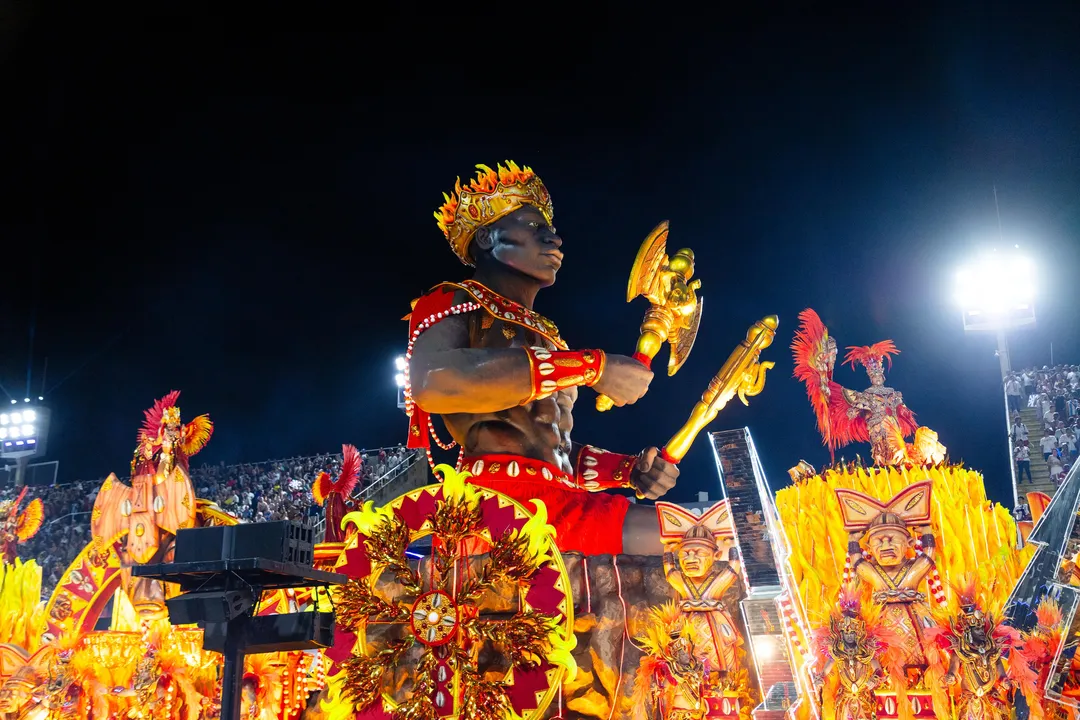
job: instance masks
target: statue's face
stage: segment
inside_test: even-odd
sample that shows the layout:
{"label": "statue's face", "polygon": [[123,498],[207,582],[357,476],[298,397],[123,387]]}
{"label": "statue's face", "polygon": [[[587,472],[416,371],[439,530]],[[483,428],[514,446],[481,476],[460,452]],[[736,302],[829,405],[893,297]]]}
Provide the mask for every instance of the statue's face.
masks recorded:
{"label": "statue's face", "polygon": [[495,223],[493,227],[497,230],[492,236],[491,254],[495,260],[517,272],[537,281],[544,287],[554,284],[557,273],[563,262],[562,240],[540,212],[531,206],[525,206]]}
{"label": "statue's face", "polygon": [[29,701],[31,690],[24,683],[10,679],[0,686],[0,713],[15,713]]}
{"label": "statue's face", "polygon": [[680,568],[684,575],[693,579],[698,579],[707,575],[715,561],[717,552],[715,548],[702,543],[683,544],[679,550],[678,557]]}
{"label": "statue's face", "polygon": [[910,536],[907,532],[898,528],[885,528],[874,531],[867,539],[868,545],[875,559],[881,566],[890,567],[900,565],[905,559],[911,544]]}

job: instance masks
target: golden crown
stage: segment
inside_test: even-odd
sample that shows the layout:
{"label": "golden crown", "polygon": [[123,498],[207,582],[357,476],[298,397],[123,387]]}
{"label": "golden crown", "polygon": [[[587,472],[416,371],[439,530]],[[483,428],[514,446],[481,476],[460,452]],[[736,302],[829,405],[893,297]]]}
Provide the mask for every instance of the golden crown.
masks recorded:
{"label": "golden crown", "polygon": [[549,223],[553,222],[553,209],[550,195],[540,178],[528,167],[520,167],[508,159],[505,166],[499,163],[495,169],[482,164],[477,165],[478,176],[463,187],[458,177],[452,195],[443,194],[444,204],[433,214],[454,252],[463,263],[470,266],[474,264],[468,253],[468,245],[478,228],[496,221],[526,205],[536,207]]}

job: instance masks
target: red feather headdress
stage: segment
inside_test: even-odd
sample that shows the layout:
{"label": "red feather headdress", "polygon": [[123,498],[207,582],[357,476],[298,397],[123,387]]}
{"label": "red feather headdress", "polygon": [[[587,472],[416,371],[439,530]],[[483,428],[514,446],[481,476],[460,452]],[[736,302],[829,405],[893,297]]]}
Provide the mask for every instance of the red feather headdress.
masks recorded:
{"label": "red feather headdress", "polygon": [[843,364],[850,364],[853,370],[858,363],[869,369],[872,364],[880,364],[887,363],[890,370],[892,363],[892,357],[900,353],[892,340],[885,340],[869,346],[850,346],[846,348],[847,352]]}
{"label": "red feather headdress", "polygon": [[180,395],[180,391],[174,390],[155,402],[152,408],[144,411],[144,421],[137,438],[140,442],[156,439],[161,426],[164,421],[165,411],[176,406]]}

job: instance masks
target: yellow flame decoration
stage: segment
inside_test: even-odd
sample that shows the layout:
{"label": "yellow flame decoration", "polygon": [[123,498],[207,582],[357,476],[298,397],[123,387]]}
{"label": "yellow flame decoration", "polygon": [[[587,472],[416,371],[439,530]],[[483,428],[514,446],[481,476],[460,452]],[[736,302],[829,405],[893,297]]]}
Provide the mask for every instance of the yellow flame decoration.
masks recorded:
{"label": "yellow flame decoration", "polygon": [[393,510],[389,505],[375,508],[373,501],[366,501],[360,509],[346,514],[341,521],[341,528],[344,530],[348,524],[354,524],[359,532],[364,535],[371,535],[380,525],[393,517]]}
{"label": "yellow flame decoration", "polygon": [[[982,474],[959,466],[943,466],[932,468],[865,468],[829,470],[776,493],[776,505],[789,554],[787,571],[811,630],[825,624],[836,603],[842,581],[848,541],[835,492],[836,488],[849,488],[884,501],[893,497],[905,487],[926,480],[933,482],[932,529],[937,548],[935,560],[946,592],[949,613],[957,612],[958,604],[953,586],[960,584],[967,573],[976,575],[984,610],[999,616],[1013,587],[1034,553],[1032,546],[1017,549],[1018,537],[1015,521],[1003,506],[987,501]],[[799,628],[800,640],[808,643]]]}
{"label": "yellow flame decoration", "polygon": [[42,570],[33,559],[25,562],[17,558],[14,564],[0,563],[0,644],[13,644],[32,654],[39,649],[42,636],[47,627],[45,606],[41,599]]}
{"label": "yellow flame decoration", "polygon": [[572,655],[572,651],[577,648],[577,637],[573,632],[569,633],[567,639],[562,639],[557,627],[548,635],[547,640],[550,646],[546,659],[554,665],[563,667],[567,672],[563,682],[571,681],[575,679],[578,668],[576,661]]}
{"label": "yellow flame decoration", "polygon": [[[527,520],[520,530],[520,535],[528,540],[527,551],[529,556],[535,558],[533,565],[536,566],[552,559],[548,549],[556,546],[556,529],[547,522],[548,515],[546,506],[540,499],[533,499],[530,501],[536,508],[535,514]],[[513,535],[517,536],[517,530]]]}
{"label": "yellow flame decoration", "polygon": [[473,477],[469,471],[458,471],[454,468],[446,464],[439,464],[434,469],[435,474],[442,477],[442,486],[444,498],[447,502],[456,503],[463,503],[471,509],[476,507],[480,501],[480,494],[474,486],[465,482],[466,478]]}

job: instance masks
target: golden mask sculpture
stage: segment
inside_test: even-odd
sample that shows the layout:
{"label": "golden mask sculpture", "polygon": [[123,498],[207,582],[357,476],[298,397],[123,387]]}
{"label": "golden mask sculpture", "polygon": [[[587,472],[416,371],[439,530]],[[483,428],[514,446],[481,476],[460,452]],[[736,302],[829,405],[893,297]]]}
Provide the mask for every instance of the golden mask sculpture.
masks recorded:
{"label": "golden mask sculpture", "polygon": [[738,669],[738,649],[743,642],[732,615],[729,592],[736,589],[741,570],[738,552],[734,545],[734,532],[727,501],[721,501],[698,516],[673,503],[658,502],[656,506],[665,548],[663,559],[667,579],[679,597],[677,607],[686,617],[686,622],[705,646],[706,673],[721,683]]}
{"label": "golden mask sculpture", "polygon": [[[920,482],[907,487],[884,504],[862,493],[846,489],[836,489],[845,529],[849,534],[848,556],[851,572],[861,585],[869,586],[874,602],[882,606],[884,621],[898,633],[904,653],[903,664],[914,679],[920,678],[928,666],[925,646],[927,629],[933,626],[926,595],[922,590],[924,582],[934,569],[934,539],[930,530],[931,482]],[[915,552],[911,529],[917,529],[921,538],[922,552]]]}
{"label": "golden mask sculpture", "polygon": [[45,720],[48,716],[47,706],[43,703],[33,702],[33,691],[42,684],[43,679],[40,673],[31,665],[26,664],[0,685],[0,714],[12,720]]}

